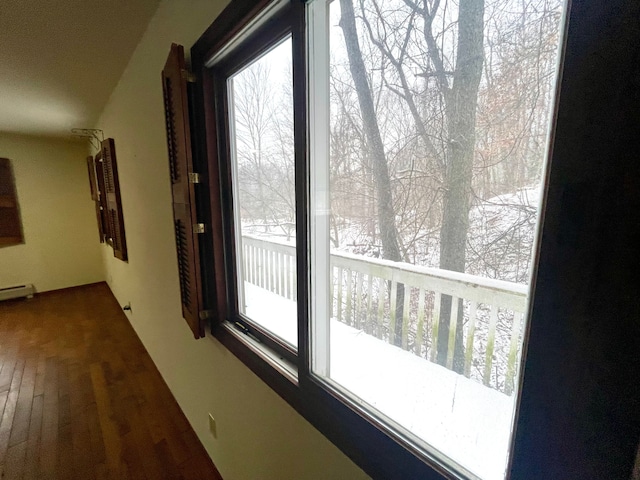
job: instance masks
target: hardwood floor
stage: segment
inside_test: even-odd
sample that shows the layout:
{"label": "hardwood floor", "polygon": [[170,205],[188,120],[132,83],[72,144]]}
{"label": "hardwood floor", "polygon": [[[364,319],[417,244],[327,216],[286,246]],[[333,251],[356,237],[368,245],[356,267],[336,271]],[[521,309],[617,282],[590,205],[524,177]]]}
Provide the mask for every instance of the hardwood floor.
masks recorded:
{"label": "hardwood floor", "polygon": [[0,302],[0,469],[3,479],[80,479],[85,480],[124,479],[220,479],[219,475],[106,284],[98,284],[39,295],[33,299]]}

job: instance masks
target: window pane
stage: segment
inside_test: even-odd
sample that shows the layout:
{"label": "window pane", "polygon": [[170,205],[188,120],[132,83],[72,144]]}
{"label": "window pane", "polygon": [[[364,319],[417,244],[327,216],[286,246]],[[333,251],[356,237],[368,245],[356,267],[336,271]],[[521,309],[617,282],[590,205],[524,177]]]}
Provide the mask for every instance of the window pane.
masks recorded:
{"label": "window pane", "polygon": [[247,66],[228,80],[230,104],[231,146],[233,162],[234,201],[237,257],[239,311],[251,321],[293,346],[297,346],[297,337],[295,239],[296,228],[295,221],[294,162],[291,39],[287,38],[260,58]]}
{"label": "window pane", "polygon": [[510,443],[527,309],[551,111],[553,107],[560,26],[564,4],[562,0],[406,2],[402,0],[315,0],[310,12],[310,95],[312,191],[312,371],[373,413],[391,428],[461,472],[487,480],[504,478]]}

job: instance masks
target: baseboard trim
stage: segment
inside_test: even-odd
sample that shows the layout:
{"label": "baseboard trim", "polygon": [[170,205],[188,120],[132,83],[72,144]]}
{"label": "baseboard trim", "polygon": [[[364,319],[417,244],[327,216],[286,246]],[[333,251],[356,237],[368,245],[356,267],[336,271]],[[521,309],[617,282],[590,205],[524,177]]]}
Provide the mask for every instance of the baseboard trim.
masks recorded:
{"label": "baseboard trim", "polygon": [[103,284],[107,285],[106,281],[95,282],[67,287],[59,289],[50,290],[42,292],[36,291],[33,295],[37,297],[69,292],[75,290],[79,290],[85,288],[94,287]]}

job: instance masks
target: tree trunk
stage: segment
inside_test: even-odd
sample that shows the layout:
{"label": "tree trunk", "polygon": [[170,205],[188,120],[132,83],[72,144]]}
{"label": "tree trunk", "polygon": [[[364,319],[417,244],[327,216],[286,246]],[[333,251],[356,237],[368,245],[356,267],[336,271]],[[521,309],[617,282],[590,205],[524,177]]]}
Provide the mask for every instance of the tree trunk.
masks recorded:
{"label": "tree trunk", "polygon": [[[376,188],[377,215],[383,252],[383,258],[395,261],[402,261],[399,245],[388,166],[379,129],[371,91],[367,79],[365,65],[363,60],[357,33],[354,10],[352,0],[340,0],[341,14],[340,26],[343,30],[351,73],[355,86],[362,117]],[[397,284],[396,311],[391,313],[392,317],[395,313],[395,331],[389,333],[394,337],[393,342],[400,347],[402,340],[402,324],[404,300],[404,284]]]}
{"label": "tree trunk", "polygon": [[[446,112],[448,127],[448,140],[444,181],[443,213],[440,240],[440,268],[460,272],[465,272],[465,251],[469,222],[469,213],[471,205],[471,185],[475,135],[476,111],[479,85],[482,73],[483,55],[483,28],[484,0],[467,0],[459,3],[458,40],[456,63],[452,88],[446,94]],[[449,323],[452,307],[452,297],[443,294],[439,321],[437,362],[442,365],[446,365],[450,332]],[[458,307],[457,325],[453,361],[453,369],[462,374],[464,367],[463,330],[463,315],[462,302],[460,299]]]}

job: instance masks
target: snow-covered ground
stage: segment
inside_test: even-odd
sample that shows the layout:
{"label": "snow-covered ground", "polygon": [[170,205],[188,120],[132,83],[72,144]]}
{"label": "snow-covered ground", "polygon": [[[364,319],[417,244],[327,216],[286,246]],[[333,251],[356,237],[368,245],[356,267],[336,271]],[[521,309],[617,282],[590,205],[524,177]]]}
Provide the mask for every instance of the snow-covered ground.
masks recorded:
{"label": "snow-covered ground", "polygon": [[[485,480],[503,479],[511,430],[514,399],[421,358],[332,319],[331,324],[331,379],[359,398],[419,437],[430,446]],[[246,315],[293,345],[297,345],[296,320],[296,303],[249,283],[245,282]]]}

